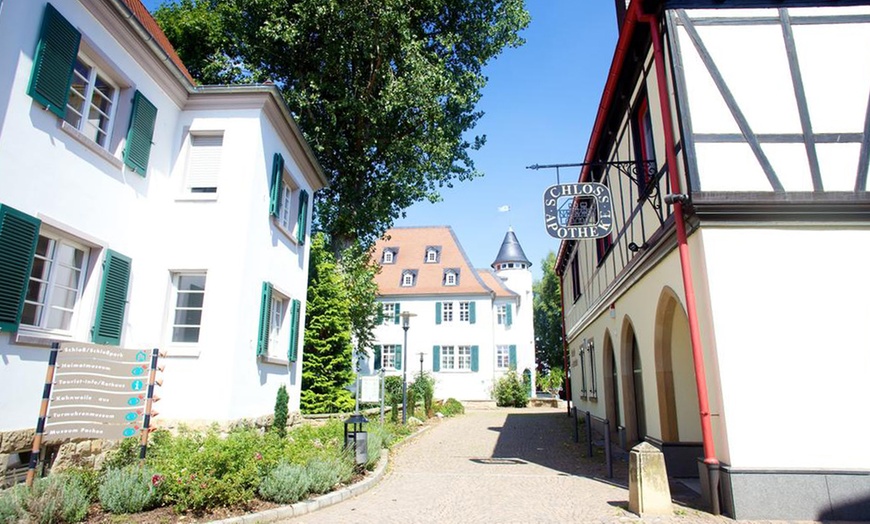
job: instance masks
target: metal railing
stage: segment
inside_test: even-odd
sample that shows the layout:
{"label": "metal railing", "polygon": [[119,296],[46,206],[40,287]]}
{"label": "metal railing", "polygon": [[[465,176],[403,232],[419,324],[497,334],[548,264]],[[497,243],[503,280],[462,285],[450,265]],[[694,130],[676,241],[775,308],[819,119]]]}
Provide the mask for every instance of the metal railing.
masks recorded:
{"label": "metal railing", "polygon": [[[593,415],[590,411],[579,410],[576,406],[572,408],[574,419],[574,437],[575,443],[579,443],[579,426],[580,422],[579,413],[583,413],[586,436],[587,456],[591,459],[594,455],[594,446],[603,447],[604,451],[608,478],[613,478],[613,455],[611,443],[610,421]],[[602,427],[597,432],[603,435],[603,440],[595,440],[594,435],[596,431],[592,424],[597,424]]]}

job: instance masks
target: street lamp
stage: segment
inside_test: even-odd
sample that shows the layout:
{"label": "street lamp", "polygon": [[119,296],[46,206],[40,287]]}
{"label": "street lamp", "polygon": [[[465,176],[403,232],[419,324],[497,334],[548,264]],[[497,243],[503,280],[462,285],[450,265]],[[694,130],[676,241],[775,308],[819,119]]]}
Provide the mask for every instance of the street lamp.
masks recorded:
{"label": "street lamp", "polygon": [[423,375],[424,354],[424,352],[421,352],[419,353],[420,361],[420,377],[424,376]]}
{"label": "street lamp", "polygon": [[405,424],[407,420],[407,345],[407,341],[410,318],[417,315],[404,310],[400,315],[402,319],[402,327],[404,331],[404,342],[402,360],[403,377],[402,388],[403,405],[402,406],[402,423]]}

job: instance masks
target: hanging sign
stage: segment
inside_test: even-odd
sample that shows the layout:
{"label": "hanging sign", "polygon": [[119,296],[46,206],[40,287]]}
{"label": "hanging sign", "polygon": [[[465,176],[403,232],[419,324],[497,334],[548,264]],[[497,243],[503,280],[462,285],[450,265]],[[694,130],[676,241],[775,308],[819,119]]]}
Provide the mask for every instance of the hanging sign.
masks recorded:
{"label": "hanging sign", "polygon": [[550,236],[564,240],[593,239],[605,237],[611,233],[613,225],[612,212],[612,198],[608,187],[602,184],[590,182],[588,183],[560,184],[548,187],[544,193],[545,228]]}

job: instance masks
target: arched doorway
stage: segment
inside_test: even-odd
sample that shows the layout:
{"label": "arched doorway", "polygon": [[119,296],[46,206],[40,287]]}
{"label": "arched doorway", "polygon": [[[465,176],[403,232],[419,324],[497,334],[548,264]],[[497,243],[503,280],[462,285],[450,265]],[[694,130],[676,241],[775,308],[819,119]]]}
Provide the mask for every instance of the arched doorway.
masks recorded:
{"label": "arched doorway", "polygon": [[637,339],[631,323],[627,317],[623,325],[622,369],[623,389],[625,405],[625,426],[628,438],[632,442],[639,442],[644,440],[647,430],[644,399],[643,378],[643,368]]}
{"label": "arched doorway", "polygon": [[614,439],[616,436],[618,427],[623,425],[620,408],[619,373],[614,351],[611,337],[609,331],[605,331],[602,357],[604,381],[604,392],[606,416],[610,422],[610,426]]}
{"label": "arched doorway", "polygon": [[665,288],[662,292],[657,306],[655,343],[656,381],[663,442],[701,442],[701,436],[699,410],[689,329],[687,317],[673,289]]}

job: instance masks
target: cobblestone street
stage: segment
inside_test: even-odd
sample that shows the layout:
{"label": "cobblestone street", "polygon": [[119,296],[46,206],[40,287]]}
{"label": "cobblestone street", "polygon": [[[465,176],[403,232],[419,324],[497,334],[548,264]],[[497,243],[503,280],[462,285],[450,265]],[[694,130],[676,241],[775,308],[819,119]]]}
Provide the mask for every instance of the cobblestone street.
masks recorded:
{"label": "cobblestone street", "polygon": [[[355,498],[284,522],[293,523],[425,523],[636,522],[642,520],[628,511],[627,464],[624,458],[614,462],[614,479],[607,479],[603,456],[584,458],[584,444],[574,443],[571,421],[563,408],[469,410],[465,415],[441,421],[395,451],[391,457],[389,472],[375,487]],[[644,518],[642,522],[665,523],[721,523],[734,521],[699,511],[692,506],[698,501],[692,492],[677,482],[672,488],[675,501],[673,517]]]}

